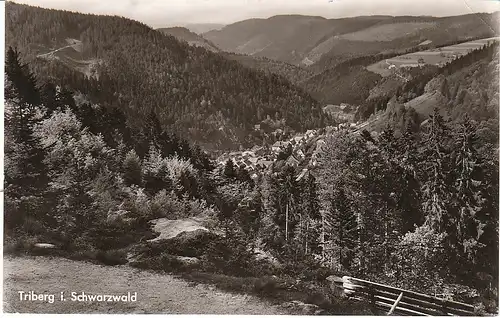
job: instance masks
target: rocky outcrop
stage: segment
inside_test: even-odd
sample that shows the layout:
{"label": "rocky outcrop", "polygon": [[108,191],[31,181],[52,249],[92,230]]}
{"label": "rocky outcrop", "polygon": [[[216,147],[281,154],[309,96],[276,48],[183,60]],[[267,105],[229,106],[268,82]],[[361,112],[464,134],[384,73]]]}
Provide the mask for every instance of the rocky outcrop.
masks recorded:
{"label": "rocky outcrop", "polygon": [[173,238],[179,235],[184,232],[190,232],[198,230],[202,230],[208,232],[208,230],[203,224],[203,220],[195,218],[191,218],[172,220],[165,218],[159,218],[161,219],[152,220],[151,222],[154,231],[159,233],[161,235],[149,241],[152,241],[150,242]]}

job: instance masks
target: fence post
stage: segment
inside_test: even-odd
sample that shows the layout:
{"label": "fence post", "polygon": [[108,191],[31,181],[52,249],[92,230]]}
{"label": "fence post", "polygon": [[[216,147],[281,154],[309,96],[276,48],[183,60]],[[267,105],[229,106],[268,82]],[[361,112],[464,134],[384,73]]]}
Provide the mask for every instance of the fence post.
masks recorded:
{"label": "fence post", "polygon": [[403,292],[401,292],[399,296],[395,302],[392,306],[390,310],[387,315],[392,315],[394,311],[397,307],[397,306],[401,300],[403,296]]}
{"label": "fence post", "polygon": [[376,308],[375,299],[375,292],[373,287],[374,286],[370,284],[369,287],[369,291],[370,303],[373,310],[377,309]]}
{"label": "fence post", "polygon": [[442,313],[444,316],[448,315],[447,312],[447,308],[445,302],[442,302]]}

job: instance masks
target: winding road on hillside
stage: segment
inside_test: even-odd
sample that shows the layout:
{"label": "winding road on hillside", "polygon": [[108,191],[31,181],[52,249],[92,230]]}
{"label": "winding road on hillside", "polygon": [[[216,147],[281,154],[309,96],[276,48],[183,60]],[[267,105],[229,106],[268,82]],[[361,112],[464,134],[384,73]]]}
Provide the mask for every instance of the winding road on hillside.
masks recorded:
{"label": "winding road on hillside", "polygon": [[37,55],[38,58],[46,58],[53,55],[55,53],[67,48],[74,48],[76,44],[72,44],[54,50],[46,53]]}
{"label": "winding road on hillside", "polygon": [[[4,257],[4,291],[3,296],[4,312],[35,313],[57,313],[74,314],[78,313],[125,314],[142,314],[146,313],[163,314],[231,314],[240,315],[255,314],[264,315],[287,314],[283,310],[253,296],[230,294],[205,285],[194,285],[185,281],[166,274],[160,274],[149,271],[135,269],[128,266],[105,266],[59,258],[23,256],[25,257]],[[91,294],[121,295],[137,292],[137,302],[81,302],[71,301],[71,292]],[[19,290],[28,293],[32,291],[38,294],[54,294],[56,299],[53,303],[38,301],[20,300]],[[66,301],[60,301],[60,292],[65,294]]]}

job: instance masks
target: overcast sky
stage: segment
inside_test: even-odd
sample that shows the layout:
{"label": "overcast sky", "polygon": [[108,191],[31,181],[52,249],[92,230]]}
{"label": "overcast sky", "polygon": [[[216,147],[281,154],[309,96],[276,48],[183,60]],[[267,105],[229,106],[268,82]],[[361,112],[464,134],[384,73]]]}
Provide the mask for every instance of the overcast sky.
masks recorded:
{"label": "overcast sky", "polygon": [[457,15],[478,12],[491,12],[500,10],[500,0],[17,0],[13,2],[24,3],[49,8],[62,9],[89,13],[118,15],[134,19],[145,23],[153,27],[181,25],[192,23],[216,23],[227,24],[250,18],[265,18],[280,14],[292,14],[315,15],[331,18],[345,17],[363,15],[427,15],[440,16]]}

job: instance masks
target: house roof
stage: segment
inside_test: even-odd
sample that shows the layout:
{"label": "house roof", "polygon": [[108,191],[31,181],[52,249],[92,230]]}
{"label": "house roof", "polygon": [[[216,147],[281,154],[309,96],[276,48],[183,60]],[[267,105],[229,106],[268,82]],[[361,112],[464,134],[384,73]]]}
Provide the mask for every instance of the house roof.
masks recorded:
{"label": "house roof", "polygon": [[291,157],[290,155],[286,162],[289,163],[296,163],[296,164],[300,163],[300,161],[296,159],[292,154]]}
{"label": "house roof", "polygon": [[268,167],[274,162],[269,160],[268,160],[265,160],[261,161],[261,164],[267,167]]}
{"label": "house roof", "polygon": [[304,168],[299,174],[296,179],[296,181],[299,181],[310,171],[306,168]]}

